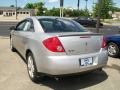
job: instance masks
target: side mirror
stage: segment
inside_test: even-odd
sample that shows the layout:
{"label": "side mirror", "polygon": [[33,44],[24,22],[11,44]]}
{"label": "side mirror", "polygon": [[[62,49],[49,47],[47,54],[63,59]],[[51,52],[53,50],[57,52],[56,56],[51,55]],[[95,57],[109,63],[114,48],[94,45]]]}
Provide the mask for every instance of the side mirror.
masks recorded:
{"label": "side mirror", "polygon": [[13,26],[8,29],[10,30],[15,30],[16,29],[15,26]]}

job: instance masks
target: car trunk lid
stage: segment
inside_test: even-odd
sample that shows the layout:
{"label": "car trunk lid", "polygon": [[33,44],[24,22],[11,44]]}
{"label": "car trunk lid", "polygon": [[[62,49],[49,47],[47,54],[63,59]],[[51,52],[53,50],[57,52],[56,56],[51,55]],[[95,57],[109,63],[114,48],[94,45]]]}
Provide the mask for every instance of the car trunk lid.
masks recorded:
{"label": "car trunk lid", "polygon": [[86,33],[80,34],[75,33],[71,34],[66,34],[58,35],[59,39],[61,42],[64,48],[67,55],[75,55],[86,54],[99,52],[101,48],[103,36],[99,35],[101,34]]}

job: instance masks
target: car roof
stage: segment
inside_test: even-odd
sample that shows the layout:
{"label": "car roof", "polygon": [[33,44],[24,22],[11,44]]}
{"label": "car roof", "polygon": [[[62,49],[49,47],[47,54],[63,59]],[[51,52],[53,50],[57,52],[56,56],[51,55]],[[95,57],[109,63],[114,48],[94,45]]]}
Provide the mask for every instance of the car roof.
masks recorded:
{"label": "car roof", "polygon": [[26,18],[37,19],[37,20],[40,19],[44,19],[42,18],[46,19],[44,18],[49,19],[47,18],[52,19],[57,19],[55,18],[59,19],[63,19],[72,20],[71,18],[62,17],[54,16],[31,16]]}

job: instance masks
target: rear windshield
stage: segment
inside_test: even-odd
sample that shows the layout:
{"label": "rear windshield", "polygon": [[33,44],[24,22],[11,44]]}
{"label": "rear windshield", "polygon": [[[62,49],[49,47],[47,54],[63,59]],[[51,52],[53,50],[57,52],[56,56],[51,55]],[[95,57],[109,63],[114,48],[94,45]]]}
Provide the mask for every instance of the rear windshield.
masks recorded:
{"label": "rear windshield", "polygon": [[46,33],[52,33],[67,32],[86,32],[85,28],[83,27],[78,23],[72,20],[60,19],[48,19],[44,18],[46,19],[39,19],[39,21],[43,28]]}

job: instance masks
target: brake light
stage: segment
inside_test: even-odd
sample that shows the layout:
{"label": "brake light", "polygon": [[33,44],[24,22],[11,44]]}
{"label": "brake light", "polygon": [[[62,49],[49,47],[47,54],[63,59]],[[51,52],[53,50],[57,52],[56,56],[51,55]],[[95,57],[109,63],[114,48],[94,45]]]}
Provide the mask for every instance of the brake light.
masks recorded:
{"label": "brake light", "polygon": [[107,43],[106,45],[106,39],[107,38],[103,37],[102,44],[102,48],[106,48]]}
{"label": "brake light", "polygon": [[59,37],[52,37],[50,38],[49,38],[43,41],[44,46],[49,50],[53,52],[65,52],[65,51],[59,39],[57,38]]}

